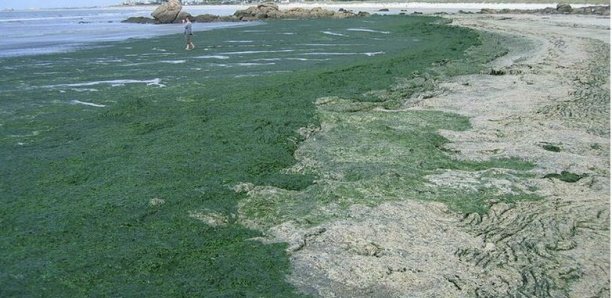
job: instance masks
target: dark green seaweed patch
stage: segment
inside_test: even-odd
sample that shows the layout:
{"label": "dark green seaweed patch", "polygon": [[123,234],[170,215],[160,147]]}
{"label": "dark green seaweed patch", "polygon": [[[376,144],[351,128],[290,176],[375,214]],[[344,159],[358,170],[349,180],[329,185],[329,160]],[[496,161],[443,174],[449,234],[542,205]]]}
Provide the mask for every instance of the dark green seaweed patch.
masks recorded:
{"label": "dark green seaweed patch", "polygon": [[562,149],[558,146],[551,144],[544,144],[543,143],[542,148],[548,151],[555,152],[560,152],[561,150]]}
{"label": "dark green seaweed patch", "polygon": [[559,174],[560,173],[553,173],[545,175],[544,178],[553,178],[558,179],[562,181],[570,183],[574,183],[587,176],[585,175],[581,175],[573,173],[567,171],[563,171]]}
{"label": "dark green seaweed patch", "polygon": [[[319,124],[313,102],[321,96],[334,95],[366,102],[363,92],[388,88],[396,78],[423,71],[437,61],[462,59],[467,48],[480,44],[479,36],[470,30],[431,24],[432,18],[412,17],[374,17],[366,19],[297,21],[280,21],[256,26],[197,33],[196,50],[184,53],[180,35],[99,45],[101,47],[64,54],[0,59],[0,104],[2,115],[0,126],[0,189],[2,205],[0,212],[0,296],[228,296],[299,296],[284,277],[291,272],[284,244],[264,244],[251,239],[262,235],[237,223],[237,203],[245,197],[230,188],[241,181],[295,190],[307,189],[316,176],[288,174],[281,171],[295,163],[293,154],[302,139],[297,129]],[[118,87],[108,82],[86,87],[65,85],[84,82],[124,80],[148,81],[159,77],[164,88],[144,83],[128,83]],[[210,225],[189,216],[191,211],[206,210],[226,219],[224,225]],[[346,29],[366,27],[380,32],[355,32]],[[360,54],[325,56],[325,52]],[[77,102],[91,102],[105,107],[86,106]],[[324,31],[342,32],[344,36],[331,36]],[[225,56],[225,60],[201,56]],[[437,144],[445,142],[432,136]]]}

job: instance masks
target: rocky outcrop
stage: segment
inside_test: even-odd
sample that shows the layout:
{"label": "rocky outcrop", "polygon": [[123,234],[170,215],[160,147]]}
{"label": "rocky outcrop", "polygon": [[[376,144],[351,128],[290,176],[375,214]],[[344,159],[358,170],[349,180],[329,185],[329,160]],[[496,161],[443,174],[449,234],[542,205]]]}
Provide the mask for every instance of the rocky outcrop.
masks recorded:
{"label": "rocky outcrop", "polygon": [[479,12],[482,14],[567,14],[590,15],[595,15],[610,16],[610,6],[592,6],[577,8],[573,8],[568,4],[558,4],[555,8],[549,7],[542,9],[533,10],[511,9],[483,9]]}
{"label": "rocky outcrop", "polygon": [[184,11],[180,11],[173,23],[180,23],[184,20],[188,18],[191,22],[192,21],[194,20],[193,16],[189,13]]}
{"label": "rocky outcrop", "polygon": [[556,5],[556,11],[560,13],[570,13],[572,12],[572,8],[570,4],[560,3]]}
{"label": "rocky outcrop", "polygon": [[[176,0],[171,0],[158,7],[152,14],[155,19],[144,17],[131,17],[123,21],[125,23],[134,23],[149,24],[154,23],[158,24],[177,23],[181,22],[183,19],[188,18],[193,22],[207,23],[210,22],[226,22],[249,21],[263,19],[301,19],[324,18],[336,18],[365,17],[371,15],[366,12],[361,12],[355,13],[349,10],[341,9],[334,11],[317,7],[310,9],[297,7],[286,10],[280,10],[277,5],[270,3],[265,3],[250,7],[244,10],[238,10],[231,16],[221,16],[206,14],[195,16],[180,10],[180,1]],[[179,4],[178,8],[169,9],[168,7],[172,6],[171,2]]]}
{"label": "rocky outcrop", "polygon": [[150,14],[156,21],[158,23],[166,24],[175,22],[178,16],[181,11],[182,7],[180,0],[169,0],[161,5]]}
{"label": "rocky outcrop", "polygon": [[129,23],[148,24],[154,24],[156,23],[155,19],[146,17],[130,17],[127,19],[122,21],[122,23]]}
{"label": "rocky outcrop", "polygon": [[292,18],[304,19],[311,18],[343,18],[369,15],[368,13],[362,12],[356,14],[351,11],[341,9],[336,12],[317,7],[311,9],[301,8],[294,8],[286,10],[280,10],[277,5],[270,3],[265,3],[250,7],[244,10],[239,10],[234,13],[234,17],[240,20],[275,19]]}
{"label": "rocky outcrop", "polygon": [[199,15],[192,18],[191,19],[192,22],[204,23],[217,22],[232,22],[239,21],[239,19],[238,19],[233,16],[220,16],[209,14],[202,14],[204,15]]}

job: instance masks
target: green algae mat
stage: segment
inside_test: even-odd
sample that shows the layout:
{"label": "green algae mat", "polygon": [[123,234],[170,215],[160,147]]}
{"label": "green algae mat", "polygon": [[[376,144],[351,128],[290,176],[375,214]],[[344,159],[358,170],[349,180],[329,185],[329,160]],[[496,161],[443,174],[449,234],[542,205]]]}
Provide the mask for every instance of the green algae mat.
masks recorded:
{"label": "green algae mat", "polygon": [[[285,170],[296,163],[294,154],[305,138],[299,129],[317,126],[331,114],[320,114],[315,103],[322,97],[341,97],[349,108],[338,112],[354,113],[377,106],[396,108],[411,90],[394,91],[386,98],[367,96],[372,90],[387,90],[400,79],[426,73],[434,65],[452,64],[446,74],[460,74],[478,71],[481,64],[503,53],[502,49],[486,44],[482,35],[469,30],[445,25],[442,19],[406,16],[375,17],[340,20],[287,20],[197,33],[194,39],[197,49],[185,52],[181,35],[103,44],[71,53],[1,59],[0,64],[0,259],[0,296],[142,296],[165,297],[188,296],[241,296],[278,297],[301,296],[284,278],[291,271],[285,244],[266,244],[253,240],[262,233],[245,227],[240,218],[247,216],[274,221],[304,213],[279,210],[288,204],[259,200],[249,201],[243,215],[237,211],[248,197],[235,186],[246,183],[302,193],[300,200],[289,204],[296,210],[306,210],[337,197],[320,195],[317,171],[296,173]],[[521,170],[529,168],[529,163],[513,160],[482,163],[456,162],[441,145],[447,141],[436,133],[436,129],[469,129],[467,118],[436,112],[413,112],[412,116],[425,121],[411,122],[413,134],[397,134],[386,121],[372,123],[383,133],[352,138],[350,130],[334,144],[342,144],[346,149],[385,154],[385,148],[363,147],[364,142],[395,140],[394,146],[411,146],[415,155],[393,166],[395,179],[380,183],[406,183],[420,189],[423,176],[441,169],[478,169],[500,167]],[[370,161],[350,164],[350,160],[328,165],[342,170],[349,181],[366,181],[361,187],[372,187],[372,179],[389,174],[388,169]],[[458,212],[483,212],[482,201],[464,193],[454,202],[442,191],[422,199],[446,201]],[[466,50],[485,49],[476,57],[468,57]],[[338,189],[348,194],[354,189]]]}

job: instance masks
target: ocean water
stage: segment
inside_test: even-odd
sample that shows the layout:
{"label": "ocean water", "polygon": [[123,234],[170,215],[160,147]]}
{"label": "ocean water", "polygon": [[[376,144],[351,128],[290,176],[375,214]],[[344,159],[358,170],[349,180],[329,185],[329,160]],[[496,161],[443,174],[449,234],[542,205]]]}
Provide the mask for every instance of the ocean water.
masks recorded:
{"label": "ocean water", "polygon": [[[133,16],[150,16],[155,6],[136,6],[134,7],[116,7],[81,9],[60,9],[13,11],[0,11],[0,30],[2,37],[0,44],[0,58],[5,57],[44,54],[62,52],[93,46],[98,42],[117,41],[133,38],[148,38],[156,36],[181,33],[183,27],[179,24],[158,25],[128,24],[121,23],[121,21]],[[455,13],[461,10],[475,12],[483,8],[538,9],[546,7],[554,7],[556,4],[511,4],[463,3],[363,3],[320,4],[293,3],[280,5],[280,9],[288,9],[296,7],[311,8],[322,6],[331,10],[345,9],[357,12],[362,11],[386,15],[403,13],[408,14],[415,12],[430,14],[437,12]],[[185,6],[184,10],[194,15],[209,14],[224,16],[231,15],[237,10],[247,8],[249,5],[227,5],[199,6]],[[195,23],[193,27],[194,31],[204,31],[236,26],[244,26],[244,23],[211,23],[203,24]],[[380,11],[383,7],[389,11]],[[579,7],[584,5],[574,5]]]}
{"label": "ocean water", "polygon": [[[12,11],[0,11],[0,32],[2,32],[2,38],[0,42],[0,58],[5,57],[44,54],[69,51],[94,45],[98,42],[117,41],[133,38],[148,38],[163,35],[182,33],[183,28],[181,24],[153,25],[120,23],[121,21],[133,16],[149,16],[154,7],[113,7],[109,8],[83,9],[63,9]],[[188,10],[194,15],[206,13],[220,15],[230,15],[239,7],[235,6],[215,6],[213,7],[200,7]],[[194,31],[203,31],[236,26],[244,26],[244,23],[211,23],[201,24],[193,24]]]}

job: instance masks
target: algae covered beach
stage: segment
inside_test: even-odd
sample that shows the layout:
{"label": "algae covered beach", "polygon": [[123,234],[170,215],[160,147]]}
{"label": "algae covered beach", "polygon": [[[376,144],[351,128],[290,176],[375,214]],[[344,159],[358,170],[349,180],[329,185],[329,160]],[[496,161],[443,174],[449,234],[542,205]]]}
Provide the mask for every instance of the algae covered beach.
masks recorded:
{"label": "algae covered beach", "polygon": [[[577,296],[581,293],[604,295],[609,292],[609,255],[607,251],[609,205],[602,199],[609,195],[609,124],[605,110],[609,108],[606,68],[595,62],[572,68],[578,61],[609,60],[609,40],[589,39],[584,55],[568,61],[560,78],[576,83],[573,94],[593,109],[565,101],[554,106],[544,101],[567,96],[567,90],[529,90],[558,78],[548,68],[554,50],[573,44],[574,39],[531,39],[495,30],[502,26],[499,17],[490,19],[387,15],[345,19],[274,20],[196,33],[196,50],[184,52],[182,34],[104,43],[74,52],[0,59],[0,164],[1,222],[0,296],[200,296],[204,297],[381,296]],[[543,114],[539,133],[548,128],[574,136],[569,141],[558,134],[518,135],[515,123]],[[517,90],[492,79],[522,87],[537,107],[496,100],[513,96],[487,96],[489,91]],[[579,204],[583,218],[561,210],[577,206],[565,195],[577,189],[582,187],[590,205]],[[579,176],[575,182],[561,181],[550,174]],[[580,114],[579,121],[567,120],[567,111]],[[584,30],[606,30],[583,23]]]}

